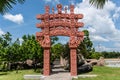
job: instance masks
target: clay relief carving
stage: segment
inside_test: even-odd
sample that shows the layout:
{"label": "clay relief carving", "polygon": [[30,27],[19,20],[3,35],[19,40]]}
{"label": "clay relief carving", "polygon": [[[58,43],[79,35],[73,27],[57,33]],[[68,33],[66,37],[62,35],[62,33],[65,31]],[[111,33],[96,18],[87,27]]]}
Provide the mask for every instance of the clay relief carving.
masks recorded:
{"label": "clay relief carving", "polygon": [[57,6],[58,13],[56,13],[54,12],[54,8],[52,8],[52,14],[48,12],[50,12],[50,7],[48,6],[45,7],[45,12],[46,10],[45,14],[41,14],[37,15],[37,19],[41,20],[41,22],[36,25],[38,27],[36,28],[41,28],[42,32],[42,37],[41,34],[37,34],[36,36],[38,40],[43,47],[47,47],[50,46],[50,36],[56,36],[60,35],[64,36],[68,36],[70,37],[69,46],[72,47],[77,47],[78,43],[79,45],[82,40],[84,35],[82,32],[81,34],[79,30],[78,32],[78,28],[83,26],[84,24],[82,22],[78,22],[78,19],[82,19],[83,17],[83,15],[81,14],[75,14],[74,11],[74,5],[70,5],[70,13],[67,13],[67,7],[64,8],[64,10],[66,11],[62,12],[62,6],[63,5],[59,4]]}
{"label": "clay relief carving", "polygon": [[74,48],[72,47],[77,48],[77,41],[75,36],[70,36],[70,39],[69,44],[70,48]]}
{"label": "clay relief carving", "polygon": [[45,35],[44,38],[44,40],[42,42],[42,46],[45,47],[50,47],[50,39],[49,35]]}

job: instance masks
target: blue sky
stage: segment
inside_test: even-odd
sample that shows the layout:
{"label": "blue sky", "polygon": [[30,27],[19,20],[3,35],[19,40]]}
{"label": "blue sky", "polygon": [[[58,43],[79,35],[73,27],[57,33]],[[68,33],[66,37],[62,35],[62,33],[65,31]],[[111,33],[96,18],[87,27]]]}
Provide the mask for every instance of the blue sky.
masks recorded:
{"label": "blue sky", "polygon": [[[18,4],[12,7],[14,8],[4,15],[0,15],[0,35],[6,33],[7,31],[11,33],[14,41],[16,38],[20,38],[25,34],[34,34],[38,31],[40,31],[41,30],[35,27],[36,23],[40,22],[40,21],[36,19],[36,15],[39,14],[43,14],[45,5],[50,5],[50,7],[55,7],[57,6],[55,5],[60,3],[64,6],[69,6],[70,4],[74,4],[75,6],[75,13],[80,13],[84,14],[84,18],[81,21],[85,23],[85,25],[83,29],[85,29],[89,30],[90,34],[90,37],[93,42],[96,51],[120,51],[120,0],[109,0],[104,7],[105,8],[101,10],[96,9],[94,6],[90,6],[88,2],[88,0],[25,0],[27,1],[23,4]],[[60,38],[59,42],[64,43],[65,43],[69,40],[68,39],[67,37],[60,37]]]}

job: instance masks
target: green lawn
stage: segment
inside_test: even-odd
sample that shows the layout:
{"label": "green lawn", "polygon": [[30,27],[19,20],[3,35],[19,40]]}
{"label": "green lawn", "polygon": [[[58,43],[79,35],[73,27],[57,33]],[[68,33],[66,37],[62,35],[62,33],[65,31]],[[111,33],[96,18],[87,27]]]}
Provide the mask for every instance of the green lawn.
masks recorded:
{"label": "green lawn", "polygon": [[41,74],[39,73],[34,72],[34,70],[19,70],[17,74],[16,71],[4,72],[0,72],[0,80],[24,80],[23,77],[25,74]]}
{"label": "green lawn", "polygon": [[[75,80],[120,80],[120,68],[115,68],[105,67],[101,67],[95,66],[92,72],[86,74],[95,74],[99,76],[92,78],[86,78],[72,79]],[[24,80],[23,77],[25,74],[41,74],[39,73],[34,72],[34,70],[19,70],[19,71],[17,74],[16,71],[6,72],[0,72],[0,80]]]}
{"label": "green lawn", "polygon": [[92,78],[84,78],[72,79],[75,80],[120,80],[120,68],[115,68],[105,67],[101,67],[95,66],[92,72],[86,74],[95,74],[99,76]]}

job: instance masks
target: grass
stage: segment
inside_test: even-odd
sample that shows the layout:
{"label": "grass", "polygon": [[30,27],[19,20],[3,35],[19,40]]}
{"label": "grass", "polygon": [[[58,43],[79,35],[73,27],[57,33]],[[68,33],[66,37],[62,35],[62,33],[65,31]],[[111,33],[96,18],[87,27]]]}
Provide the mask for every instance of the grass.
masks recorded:
{"label": "grass", "polygon": [[[72,79],[75,80],[120,80],[120,68],[117,68],[103,67],[96,66],[94,67],[92,72],[86,73],[87,74],[94,74],[99,75],[97,77],[89,78],[84,78]],[[19,70],[19,71],[17,74],[16,71],[1,72],[0,73],[0,80],[24,80],[23,77],[25,74],[40,74],[40,72],[36,73],[37,72],[33,72],[35,71],[31,69],[32,70]]]}
{"label": "grass", "polygon": [[38,73],[34,72],[34,70],[30,69],[32,70],[19,70],[17,74],[16,71],[12,71],[4,72],[0,72],[0,80],[24,80],[23,76],[26,74],[40,74],[40,72]]}
{"label": "grass", "polygon": [[96,77],[88,78],[84,78],[72,79],[75,80],[120,80],[120,68],[115,68],[107,67],[103,67],[95,66],[92,72],[88,73],[85,74],[95,74],[99,76]]}

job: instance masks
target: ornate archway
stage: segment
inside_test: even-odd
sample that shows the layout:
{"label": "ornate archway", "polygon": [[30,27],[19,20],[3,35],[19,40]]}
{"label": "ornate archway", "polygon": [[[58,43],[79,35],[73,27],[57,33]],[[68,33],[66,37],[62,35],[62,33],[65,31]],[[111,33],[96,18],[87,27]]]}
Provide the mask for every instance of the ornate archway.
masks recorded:
{"label": "ornate archway", "polygon": [[77,74],[77,62],[76,49],[77,47],[83,39],[84,33],[80,31],[78,31],[78,28],[83,26],[85,25],[81,22],[78,22],[78,19],[82,19],[83,17],[83,15],[81,14],[75,14],[74,11],[74,5],[70,5],[70,13],[67,13],[67,9],[66,6],[63,14],[62,10],[62,6],[63,5],[59,4],[57,6],[57,13],[54,13],[54,8],[52,8],[52,12],[50,15],[50,10],[49,6],[46,6],[45,9],[45,14],[41,14],[37,15],[37,19],[42,21],[40,23],[36,24],[37,28],[41,28],[41,32],[37,32],[36,35],[36,37],[39,42],[44,49],[44,69],[43,74],[46,76],[50,75],[50,49],[51,43],[50,36],[56,36],[60,35],[65,36],[69,36],[70,38],[69,42],[70,52],[70,58],[71,64],[70,66],[71,76],[76,76]]}

